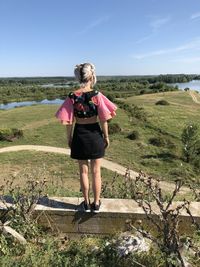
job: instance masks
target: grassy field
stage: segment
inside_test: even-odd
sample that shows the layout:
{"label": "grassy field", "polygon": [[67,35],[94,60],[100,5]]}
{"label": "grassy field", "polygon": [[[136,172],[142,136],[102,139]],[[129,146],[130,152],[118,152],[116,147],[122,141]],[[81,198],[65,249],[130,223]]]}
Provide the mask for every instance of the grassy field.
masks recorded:
{"label": "grassy field", "polygon": [[[118,109],[117,115],[112,122],[119,123],[122,132],[110,135],[111,144],[106,153],[106,158],[138,171],[141,170],[155,177],[172,181],[178,177],[184,180],[191,178],[200,179],[199,170],[195,170],[192,165],[185,163],[182,159],[181,134],[184,127],[190,123],[200,123],[200,105],[193,102],[191,96],[186,92],[176,92],[142,95],[123,99],[126,103],[136,105],[143,108],[146,113],[147,120],[146,122],[135,119],[131,122],[126,110]],[[4,238],[0,244],[2,250],[7,250],[0,258],[1,266],[25,266],[30,265],[30,259],[34,266],[45,265],[68,266],[81,266],[79,264],[99,266],[99,259],[106,262],[105,267],[112,261],[114,265],[120,261],[105,243],[103,239],[87,238],[77,242],[72,242],[68,239],[60,241],[57,233],[57,239],[48,237],[47,233],[37,232],[39,238],[32,238],[32,227],[30,225],[31,240],[25,247],[13,242],[10,251]],[[66,155],[43,152],[27,151],[0,153],[0,186],[5,185],[9,191],[9,180],[13,180],[13,187],[17,190],[17,184],[24,190],[27,180],[41,181],[46,180],[47,188],[42,192],[52,196],[81,196],[77,163]],[[12,142],[0,141],[0,148],[3,147],[28,144],[29,145],[43,145],[59,147],[67,147],[65,128],[55,119],[54,115],[59,106],[56,105],[42,106],[23,107],[5,111],[0,111],[0,122],[1,128],[18,128],[23,130],[24,137]],[[136,260],[148,266],[155,266],[155,261],[161,259],[159,251],[149,253]],[[150,144],[150,138],[160,136],[170,141],[173,146],[165,145],[160,147]],[[111,184],[114,173],[103,168],[102,173],[103,183]],[[131,140],[126,137],[134,130],[138,130],[139,138],[135,140]],[[175,200],[192,199],[191,192],[177,196]],[[169,105],[165,106],[154,105],[157,101],[162,99],[168,100]],[[131,266],[127,257],[123,257],[120,266]],[[28,227],[24,223],[16,229],[23,234],[22,230]],[[94,246],[99,246],[102,252],[95,255]],[[123,176],[118,176],[117,183],[125,181]],[[120,186],[116,189],[121,192],[125,188]]]}
{"label": "grassy field", "polygon": [[[27,151],[21,152],[16,152],[0,154],[0,159],[1,163],[0,170],[0,179],[1,185],[5,185],[9,181],[13,180],[13,186],[21,185],[21,187],[26,186],[28,180],[41,181],[46,180],[47,187],[45,193],[49,195],[56,196],[83,196],[79,191],[80,187],[79,179],[78,166],[77,162],[73,160],[68,156],[57,154],[43,152]],[[108,183],[113,179],[114,173],[106,169],[102,168],[102,178],[103,184]],[[122,176],[117,177],[122,181]],[[91,176],[90,179],[91,182]]]}
{"label": "grassy field", "polygon": [[[129,130],[127,127],[117,138],[113,137],[113,142],[108,156],[113,159],[115,158],[123,164],[126,164],[137,170],[141,169],[151,175],[159,177],[162,179],[173,180],[180,176],[183,179],[194,177],[199,180],[199,172],[194,170],[192,166],[182,161],[182,151],[181,134],[184,127],[189,124],[194,123],[199,125],[200,117],[200,105],[193,102],[191,97],[187,92],[181,91],[176,92],[170,92],[137,96],[128,98],[124,100],[126,103],[133,104],[143,108],[147,115],[147,123],[143,123],[137,119],[131,124],[129,123]],[[166,146],[157,147],[150,144],[148,139],[155,137],[159,137],[160,135],[174,145],[172,147]],[[135,141],[132,141],[126,138],[127,134],[130,129],[135,130],[139,131],[139,139]],[[163,106],[154,104],[161,99],[168,101],[170,105]],[[198,100],[200,96],[197,94]]]}
{"label": "grassy field", "polygon": [[[200,114],[199,113],[200,109],[200,105],[193,102],[191,96],[187,93],[183,91],[176,92],[172,92],[152,94],[134,97],[127,98],[127,103],[133,103],[140,106],[144,108],[147,113],[152,124],[174,135],[179,138],[183,128],[186,124],[193,123],[191,122],[199,123]],[[163,99],[167,101],[171,104],[167,106],[155,105],[156,102]],[[196,93],[197,97],[200,96]]]}
{"label": "grassy field", "polygon": [[[191,97],[188,92],[180,91],[169,92],[129,97],[123,101],[134,104],[143,108],[147,114],[147,124],[135,119],[131,124],[127,113],[123,110],[118,108],[117,116],[111,121],[120,124],[122,130],[121,132],[110,136],[111,142],[110,148],[106,151],[106,158],[124,165],[137,171],[142,170],[151,175],[167,180],[173,180],[178,177],[185,179],[193,177],[200,179],[199,172],[195,171],[192,165],[183,162],[181,156],[182,150],[180,137],[183,129],[188,123],[195,123],[199,124],[200,118],[200,105],[193,102]],[[0,111],[0,123],[1,127],[15,127],[23,130],[24,134],[24,138],[11,142],[0,142],[0,147],[25,144],[36,145],[45,145],[61,147],[67,147],[65,128],[55,119],[54,115],[58,107],[57,105],[41,106],[23,107],[5,111]],[[158,147],[150,144],[149,139],[160,135],[160,130],[162,130],[162,135],[174,145],[170,148],[167,146]],[[131,140],[126,137],[132,130],[137,130],[139,134],[139,140]],[[171,104],[166,106],[155,105],[156,102],[162,99],[166,100]],[[52,160],[55,170],[59,171],[60,167],[56,160]],[[0,160],[3,161],[5,156],[0,153]],[[32,165],[32,158],[28,156],[30,165]],[[196,94],[197,98],[200,100],[199,94]],[[2,163],[0,168],[2,171]]]}

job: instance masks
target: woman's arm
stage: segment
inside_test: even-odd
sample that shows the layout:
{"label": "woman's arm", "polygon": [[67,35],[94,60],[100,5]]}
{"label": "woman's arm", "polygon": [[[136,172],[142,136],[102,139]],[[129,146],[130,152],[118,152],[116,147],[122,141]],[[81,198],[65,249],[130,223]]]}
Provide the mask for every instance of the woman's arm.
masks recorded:
{"label": "woman's arm", "polygon": [[108,148],[110,143],[109,139],[108,126],[108,122],[106,121],[100,121],[101,128],[103,132],[103,136],[104,140],[105,148]]}
{"label": "woman's arm", "polygon": [[67,137],[68,145],[71,149],[72,136],[73,128],[73,124],[67,124],[66,127],[67,133]]}

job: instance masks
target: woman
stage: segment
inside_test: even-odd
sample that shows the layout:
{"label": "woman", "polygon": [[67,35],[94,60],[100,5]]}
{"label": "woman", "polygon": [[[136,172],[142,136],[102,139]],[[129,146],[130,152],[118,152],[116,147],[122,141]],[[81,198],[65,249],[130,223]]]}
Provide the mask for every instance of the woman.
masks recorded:
{"label": "woman", "polygon": [[[99,212],[101,203],[100,199],[101,187],[101,160],[104,155],[105,150],[109,145],[108,125],[107,121],[116,115],[114,111],[118,108],[100,92],[93,90],[93,87],[96,82],[95,68],[93,64],[89,63],[85,63],[75,66],[74,73],[76,78],[80,84],[80,88],[75,91],[70,93],[62,105],[57,112],[56,116],[62,123],[66,125],[68,144],[71,149],[71,158],[78,160],[80,173],[80,182],[84,200],[82,204],[84,211],[88,212],[91,210],[95,212]],[[92,186],[94,197],[94,202],[90,205],[89,192],[89,182],[88,178],[89,166],[89,160],[90,160],[92,179]],[[73,127],[74,121],[75,123],[74,130]]]}

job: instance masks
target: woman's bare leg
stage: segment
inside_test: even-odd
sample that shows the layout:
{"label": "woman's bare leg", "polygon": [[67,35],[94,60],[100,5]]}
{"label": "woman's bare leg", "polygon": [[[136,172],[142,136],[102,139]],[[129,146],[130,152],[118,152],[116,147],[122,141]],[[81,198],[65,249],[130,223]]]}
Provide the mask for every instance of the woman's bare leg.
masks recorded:
{"label": "woman's bare leg", "polygon": [[89,203],[89,186],[88,171],[89,167],[88,164],[88,160],[78,160],[79,165],[80,177],[80,182],[83,195],[86,205],[87,204]]}
{"label": "woman's bare leg", "polygon": [[101,159],[94,159],[96,160],[91,160],[91,165],[92,181],[92,186],[94,197],[94,203],[98,205],[99,205],[101,190]]}

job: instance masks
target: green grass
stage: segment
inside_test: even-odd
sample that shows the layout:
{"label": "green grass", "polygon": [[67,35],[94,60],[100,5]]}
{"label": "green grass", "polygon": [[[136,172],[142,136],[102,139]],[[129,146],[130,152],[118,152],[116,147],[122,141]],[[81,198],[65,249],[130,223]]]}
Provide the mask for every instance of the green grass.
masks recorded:
{"label": "green grass", "polygon": [[46,145],[54,146],[65,147],[66,145],[65,127],[58,122],[55,117],[55,113],[59,106],[55,105],[51,105],[47,106],[37,105],[38,106],[23,107],[6,111],[2,111],[0,114],[0,122],[1,128],[15,127],[23,130],[24,134],[24,138],[15,141],[14,143],[2,142],[0,144],[1,147],[11,145],[31,144]]}
{"label": "green grass", "polygon": [[[136,96],[124,99],[125,102],[134,104],[143,108],[147,114],[147,124],[135,119],[131,124],[127,113],[121,109],[117,109],[117,115],[113,120],[113,122],[119,123],[122,129],[121,133],[110,135],[111,144],[109,148],[106,152],[106,158],[112,160],[137,171],[142,170],[151,175],[167,180],[173,180],[178,177],[182,177],[182,179],[186,179],[193,177],[200,179],[200,173],[195,171],[192,165],[183,162],[182,157],[182,146],[180,137],[183,129],[188,123],[195,123],[199,124],[200,118],[200,105],[193,102],[191,97],[188,92],[181,91],[169,92]],[[59,105],[53,105],[45,106],[37,105],[39,106],[25,107],[4,111],[0,111],[0,123],[1,127],[15,127],[23,130],[24,137],[13,142],[0,142],[0,147],[28,144],[31,145],[45,145],[61,147],[67,147],[65,126],[61,125],[55,118],[55,113]],[[172,149],[166,146],[162,147],[157,147],[150,144],[149,138],[161,136],[175,145]],[[127,135],[135,129],[139,132],[139,140],[128,140]],[[171,104],[167,106],[163,106],[155,105],[156,101],[164,99]],[[158,133],[162,130],[162,134]]]}
{"label": "green grass", "polygon": [[[45,192],[43,192],[53,196],[81,196],[81,193],[79,192],[80,186],[79,179],[78,166],[77,162],[73,160],[68,156],[57,154],[43,152],[27,151],[18,152],[6,153],[0,154],[0,184],[6,184],[9,180],[13,180],[14,185],[20,185],[20,187],[25,186],[28,179],[31,179],[41,181],[45,178],[47,181],[47,188]],[[102,168],[102,180],[103,184],[112,180],[114,173],[106,169]],[[122,180],[121,175],[118,179]],[[90,182],[91,180],[91,174],[90,176]]]}
{"label": "green grass", "polygon": [[[200,116],[199,112],[200,108],[200,105],[193,102],[191,96],[187,93],[183,91],[176,92],[172,92],[153,94],[139,96],[135,97],[131,97],[126,100],[127,103],[133,103],[140,106],[144,108],[144,110],[148,113],[149,119],[152,124],[172,134],[173,134],[179,138],[183,128],[185,124],[190,124],[188,123],[194,122],[199,123]],[[155,105],[156,101],[164,99],[171,104],[168,106],[163,106]]]}
{"label": "green grass", "polygon": [[[123,100],[130,104],[134,104],[143,108],[147,114],[148,123],[143,123],[137,120],[124,129],[124,132],[118,136],[112,137],[112,144],[109,151],[108,157],[121,163],[137,170],[142,170],[151,175],[159,177],[162,179],[173,180],[178,177],[185,179],[192,177],[199,179],[199,172],[196,172],[192,166],[182,161],[182,153],[181,134],[184,127],[190,123],[197,123],[199,126],[200,116],[200,105],[194,103],[188,93],[181,91],[176,92],[172,92],[134,96]],[[148,139],[160,136],[160,135],[174,144],[174,148],[164,147],[157,147],[150,144]],[[127,133],[130,129],[139,131],[140,140],[133,141],[126,139]],[[154,104],[161,99],[165,99],[171,104],[168,106],[159,106]],[[164,134],[158,133],[161,129]]]}

